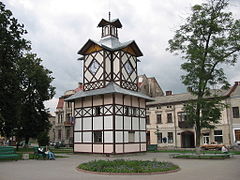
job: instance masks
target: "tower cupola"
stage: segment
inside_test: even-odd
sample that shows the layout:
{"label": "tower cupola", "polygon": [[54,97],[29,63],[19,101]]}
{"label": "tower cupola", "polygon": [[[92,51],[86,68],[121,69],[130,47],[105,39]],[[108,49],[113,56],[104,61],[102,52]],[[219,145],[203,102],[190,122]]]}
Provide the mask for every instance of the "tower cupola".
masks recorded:
{"label": "tower cupola", "polygon": [[102,38],[107,37],[113,37],[118,38],[118,28],[121,28],[122,26],[122,25],[119,19],[115,19],[111,20],[110,13],[109,11],[109,20],[102,19],[99,23],[97,27],[101,27],[102,29],[102,36],[101,36]]}

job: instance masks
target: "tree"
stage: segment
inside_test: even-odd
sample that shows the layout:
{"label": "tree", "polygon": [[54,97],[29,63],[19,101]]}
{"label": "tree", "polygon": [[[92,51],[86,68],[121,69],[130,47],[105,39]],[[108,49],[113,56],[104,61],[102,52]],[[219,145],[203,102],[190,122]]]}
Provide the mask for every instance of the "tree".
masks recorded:
{"label": "tree", "polygon": [[13,131],[16,126],[16,121],[19,117],[20,100],[18,92],[19,92],[19,80],[16,72],[18,60],[22,56],[23,52],[30,49],[30,45],[28,41],[21,37],[26,33],[23,25],[18,23],[18,22],[12,15],[11,11],[5,9],[5,5],[0,1],[0,113],[3,118],[0,122],[1,130],[0,128],[0,133],[5,136],[9,137],[13,135]]}
{"label": "tree", "polygon": [[0,133],[5,136],[9,137],[12,136],[16,136],[18,142],[24,137],[27,145],[29,138],[37,138],[38,134],[42,132],[48,132],[50,125],[48,118],[48,112],[45,108],[43,102],[52,98],[55,93],[55,89],[51,84],[53,78],[51,75],[52,72],[45,68],[41,64],[42,61],[37,55],[30,52],[31,48],[30,43],[21,36],[27,33],[23,28],[24,26],[18,23],[16,19],[12,17],[11,11],[5,10],[5,6],[0,1],[0,77],[0,113],[2,117],[0,119],[1,126]]}
{"label": "tree", "polygon": [[200,146],[201,128],[213,128],[215,123],[217,123],[221,115],[221,110],[225,105],[221,103],[221,99],[216,92],[211,90],[211,87],[218,85],[225,89],[229,87],[229,84],[223,70],[222,64],[235,65],[240,49],[240,21],[232,19],[232,13],[225,10],[228,5],[228,0],[210,0],[200,5],[196,5],[192,7],[192,14],[186,19],[186,23],[184,24],[177,30],[173,39],[169,40],[169,46],[168,50],[171,52],[179,52],[183,54],[182,58],[186,60],[180,67],[186,72],[181,78],[184,85],[186,84],[188,91],[196,97],[194,100],[186,104],[185,108],[189,122],[195,124],[196,140],[196,147]]}
{"label": "tree", "polygon": [[44,68],[41,64],[42,61],[39,57],[38,59],[36,54],[26,54],[19,60],[18,69],[18,76],[20,79],[21,88],[20,86],[21,98],[21,112],[20,116],[21,118],[18,124],[18,130],[19,136],[24,138],[27,144],[30,137],[37,138],[38,134],[42,132],[48,131],[50,127],[50,123],[48,119],[49,114],[45,108],[43,102],[50,99],[54,96],[55,92],[55,88],[51,84],[53,77],[50,76],[52,72]]}

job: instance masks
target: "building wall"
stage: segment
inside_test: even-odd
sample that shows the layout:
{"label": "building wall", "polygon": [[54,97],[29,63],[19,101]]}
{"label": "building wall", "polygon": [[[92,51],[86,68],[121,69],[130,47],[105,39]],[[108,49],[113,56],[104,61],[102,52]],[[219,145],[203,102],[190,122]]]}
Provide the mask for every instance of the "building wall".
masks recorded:
{"label": "building wall", "polygon": [[120,94],[109,94],[105,95],[84,98],[76,100],[75,107],[75,116],[74,139],[74,152],[101,153],[128,153],[133,152],[146,151],[146,137],[145,114],[145,100],[133,97]]}

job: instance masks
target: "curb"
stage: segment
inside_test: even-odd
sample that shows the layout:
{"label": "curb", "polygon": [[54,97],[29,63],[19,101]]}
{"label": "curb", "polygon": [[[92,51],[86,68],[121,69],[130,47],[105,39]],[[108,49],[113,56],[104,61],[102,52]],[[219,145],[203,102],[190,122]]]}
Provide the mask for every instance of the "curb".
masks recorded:
{"label": "curb", "polygon": [[78,168],[76,168],[77,171],[87,173],[93,174],[104,175],[131,175],[129,176],[134,175],[152,175],[165,174],[177,172],[181,170],[181,168],[180,168],[173,170],[166,171],[162,172],[158,172],[142,173],[119,173],[103,172],[98,172],[85,170]]}

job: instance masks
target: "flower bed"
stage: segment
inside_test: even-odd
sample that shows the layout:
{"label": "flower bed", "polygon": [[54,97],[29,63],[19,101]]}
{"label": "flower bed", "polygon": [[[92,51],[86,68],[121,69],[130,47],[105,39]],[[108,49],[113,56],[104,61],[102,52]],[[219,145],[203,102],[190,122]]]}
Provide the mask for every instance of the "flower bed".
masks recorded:
{"label": "flower bed", "polygon": [[77,167],[81,170],[95,172],[106,173],[115,174],[113,173],[128,174],[135,174],[137,173],[142,174],[147,173],[168,172],[175,171],[179,170],[179,166],[169,162],[151,161],[128,160],[119,159],[115,160],[96,160],[81,164]]}
{"label": "flower bed", "polygon": [[230,158],[231,155],[229,154],[199,154],[201,155],[195,154],[176,154],[172,155],[173,158],[177,158],[188,159],[223,159]]}

